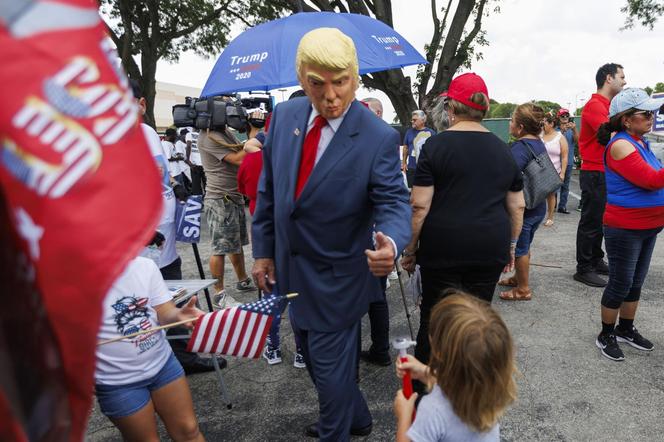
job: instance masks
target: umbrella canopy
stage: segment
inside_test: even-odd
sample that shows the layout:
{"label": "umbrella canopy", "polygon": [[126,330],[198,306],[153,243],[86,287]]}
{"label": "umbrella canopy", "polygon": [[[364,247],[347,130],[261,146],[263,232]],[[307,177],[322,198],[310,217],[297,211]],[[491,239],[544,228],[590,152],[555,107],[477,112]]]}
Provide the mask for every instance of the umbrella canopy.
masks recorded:
{"label": "umbrella canopy", "polygon": [[411,65],[427,63],[417,50],[392,28],[382,22],[364,15],[344,13],[319,12],[315,13],[300,13],[259,25],[245,31],[231,42],[219,57],[202,91],[202,97],[242,91],[259,90],[268,90],[298,84],[295,68],[295,59],[298,45],[303,35],[316,28],[325,27],[337,28],[353,40],[357,51],[360,74],[392,69]]}

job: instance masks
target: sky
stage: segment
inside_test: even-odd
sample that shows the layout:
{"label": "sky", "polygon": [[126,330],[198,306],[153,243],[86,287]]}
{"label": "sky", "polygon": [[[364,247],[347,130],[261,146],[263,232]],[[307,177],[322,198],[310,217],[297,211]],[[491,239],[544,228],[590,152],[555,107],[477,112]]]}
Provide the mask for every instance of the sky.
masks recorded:
{"label": "sky", "polygon": [[[483,60],[473,62],[471,70],[482,76],[487,84],[490,97],[500,102],[520,103],[534,99],[553,101],[572,109],[579,108],[596,89],[594,79],[597,68],[608,61],[623,65],[628,87],[652,87],[658,82],[664,82],[664,16],[651,31],[638,25],[632,30],[619,31],[624,23],[624,15],[619,11],[626,0],[501,0],[499,13],[492,12],[484,20],[483,25],[490,46],[482,48]],[[422,53],[433,31],[429,0],[392,0],[394,28]],[[184,53],[177,64],[159,62],[156,80],[202,88],[219,54],[206,59],[191,53]],[[391,122],[395,112],[386,96],[379,91],[359,89],[357,97],[375,96],[383,101],[385,119]],[[415,67],[403,68],[406,75],[415,76]],[[283,92],[275,91],[279,102]],[[284,92],[286,98],[296,87]],[[238,25],[235,32],[242,32]],[[439,6],[446,2],[438,0]]]}

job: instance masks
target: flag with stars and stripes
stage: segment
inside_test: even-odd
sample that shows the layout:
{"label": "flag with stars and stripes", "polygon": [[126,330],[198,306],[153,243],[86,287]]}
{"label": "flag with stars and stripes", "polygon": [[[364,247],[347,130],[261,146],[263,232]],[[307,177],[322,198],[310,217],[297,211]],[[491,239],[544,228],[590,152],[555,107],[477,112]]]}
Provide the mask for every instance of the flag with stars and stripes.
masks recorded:
{"label": "flag with stars and stripes", "polygon": [[210,353],[249,358],[257,358],[261,355],[273,318],[280,312],[280,302],[284,297],[271,295],[258,301],[206,314],[198,318],[195,324],[193,333],[186,348],[188,352]]}

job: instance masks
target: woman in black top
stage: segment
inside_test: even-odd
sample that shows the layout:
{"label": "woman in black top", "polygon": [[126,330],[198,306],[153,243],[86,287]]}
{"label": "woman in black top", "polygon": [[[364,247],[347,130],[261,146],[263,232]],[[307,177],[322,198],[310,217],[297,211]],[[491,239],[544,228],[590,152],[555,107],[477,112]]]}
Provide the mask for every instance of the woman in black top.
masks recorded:
{"label": "woman in black top", "polygon": [[447,94],[450,129],[428,138],[420,154],[411,197],[413,212],[412,225],[413,237],[405,250],[402,265],[409,272],[414,271],[416,261],[420,266],[422,289],[421,317],[415,356],[424,362],[429,359],[428,325],[431,308],[445,295],[446,289],[455,287],[490,302],[502,270],[511,271],[514,264],[514,250],[521,228],[524,207],[522,175],[505,143],[481,125],[490,105],[486,86],[479,76],[469,73],[457,77],[452,81]]}

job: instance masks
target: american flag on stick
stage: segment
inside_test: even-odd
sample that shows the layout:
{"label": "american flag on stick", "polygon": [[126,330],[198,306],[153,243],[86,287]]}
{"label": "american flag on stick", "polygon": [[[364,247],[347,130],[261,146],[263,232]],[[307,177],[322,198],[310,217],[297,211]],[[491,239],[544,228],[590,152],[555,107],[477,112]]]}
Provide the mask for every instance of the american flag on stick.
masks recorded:
{"label": "american flag on stick", "polygon": [[280,303],[283,299],[297,296],[295,294],[284,296],[268,296],[258,301],[206,314],[198,318],[195,324],[193,333],[187,347],[187,352],[212,353],[249,358],[257,358],[261,355],[273,318],[279,313]]}

